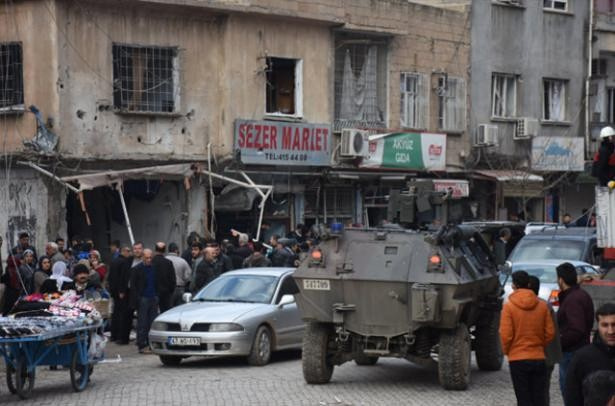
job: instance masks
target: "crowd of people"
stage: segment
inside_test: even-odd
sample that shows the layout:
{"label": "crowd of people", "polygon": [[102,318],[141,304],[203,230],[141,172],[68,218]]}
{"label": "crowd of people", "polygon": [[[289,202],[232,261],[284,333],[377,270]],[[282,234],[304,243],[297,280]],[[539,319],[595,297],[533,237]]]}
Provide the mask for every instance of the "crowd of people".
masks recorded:
{"label": "crowd of people", "polygon": [[[500,334],[503,351],[508,358],[510,372],[518,405],[540,406],[549,404],[549,385],[554,367],[559,363],[559,386],[566,406],[615,406],[615,302],[603,304],[595,312],[591,297],[579,286],[575,266],[569,263],[562,263],[556,268],[559,288],[559,308],[556,314],[547,302],[539,298],[540,280],[524,271],[517,271],[512,274],[513,292],[503,307],[500,323]],[[595,319],[598,329],[591,341],[591,335]]]}
{"label": "crowd of people", "polygon": [[45,254],[39,256],[35,247],[31,245],[29,233],[20,233],[18,244],[9,250],[6,269],[0,280],[5,286],[4,301],[0,301],[0,308],[3,314],[8,314],[20,297],[35,293],[44,293],[74,289],[80,294],[96,293],[102,297],[110,297],[114,300],[110,326],[111,340],[123,345],[129,344],[135,310],[137,315],[136,342],[140,353],[149,353],[148,333],[153,321],[158,314],[183,303],[183,294],[189,292],[195,294],[211,281],[226,272],[234,269],[258,267],[295,267],[309,252],[315,243],[310,231],[300,225],[286,237],[272,235],[267,243],[250,239],[248,234],[231,229],[231,238],[218,242],[212,239],[206,239],[193,232],[188,236],[186,249],[181,253],[177,243],[158,242],[151,248],[145,247],[141,241],[129,246],[122,246],[118,240],[110,243],[109,264],[105,264],[92,239],[75,237],[71,241],[70,247],[66,246],[64,239],[58,238],[45,244]]}

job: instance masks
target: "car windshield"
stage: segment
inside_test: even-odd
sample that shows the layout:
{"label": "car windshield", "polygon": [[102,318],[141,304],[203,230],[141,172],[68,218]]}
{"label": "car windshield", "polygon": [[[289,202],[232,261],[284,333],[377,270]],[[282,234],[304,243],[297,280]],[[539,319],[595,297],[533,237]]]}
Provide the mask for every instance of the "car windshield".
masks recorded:
{"label": "car windshield", "polygon": [[261,275],[223,275],[211,282],[198,293],[193,300],[198,301],[212,301],[254,303],[270,303],[276,286],[277,278],[275,276]]}
{"label": "car windshield", "polygon": [[513,272],[522,270],[527,272],[529,275],[536,276],[540,280],[541,284],[546,283],[557,283],[556,265],[541,264],[535,265],[525,264],[521,264],[518,266],[513,266]]}
{"label": "car windshield", "polygon": [[512,263],[525,261],[548,260],[583,260],[584,246],[584,241],[563,240],[547,239],[549,240],[527,239],[523,239],[518,244],[513,253],[509,259]]}

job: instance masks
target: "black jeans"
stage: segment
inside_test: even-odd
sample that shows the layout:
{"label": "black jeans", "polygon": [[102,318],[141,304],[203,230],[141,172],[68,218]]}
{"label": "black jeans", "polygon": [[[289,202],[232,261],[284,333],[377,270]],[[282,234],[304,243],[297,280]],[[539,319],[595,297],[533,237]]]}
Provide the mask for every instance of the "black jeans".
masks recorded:
{"label": "black jeans", "polygon": [[547,373],[546,365],[544,360],[521,360],[508,362],[518,406],[546,406],[545,390]]}
{"label": "black jeans", "polygon": [[141,297],[138,302],[137,325],[137,345],[140,350],[149,346],[148,334],[154,320],[158,315],[158,311],[159,301],[157,297],[151,298]]}
{"label": "black jeans", "polygon": [[111,321],[111,337],[119,342],[128,343],[130,333],[132,326],[132,310],[128,296],[127,294],[124,298],[114,297],[112,318]]}

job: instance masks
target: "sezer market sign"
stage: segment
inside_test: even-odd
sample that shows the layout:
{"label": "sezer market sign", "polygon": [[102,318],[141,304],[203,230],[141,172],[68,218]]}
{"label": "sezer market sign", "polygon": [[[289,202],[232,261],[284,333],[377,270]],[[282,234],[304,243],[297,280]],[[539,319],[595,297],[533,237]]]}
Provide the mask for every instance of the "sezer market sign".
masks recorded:
{"label": "sezer market sign", "polygon": [[384,168],[414,170],[441,171],[446,169],[446,134],[420,133],[390,133],[369,136],[368,155],[363,159],[361,167],[370,168]]}
{"label": "sezer market sign", "polygon": [[267,121],[235,120],[235,150],[240,152],[240,159],[242,163],[251,164],[276,165],[321,166],[330,166],[332,139],[331,126],[323,124],[316,124],[294,123]]}

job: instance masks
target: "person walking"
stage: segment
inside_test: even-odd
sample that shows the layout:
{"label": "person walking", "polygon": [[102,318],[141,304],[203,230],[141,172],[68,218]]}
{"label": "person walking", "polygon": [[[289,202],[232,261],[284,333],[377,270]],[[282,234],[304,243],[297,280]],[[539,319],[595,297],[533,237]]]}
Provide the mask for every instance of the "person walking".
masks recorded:
{"label": "person walking", "polygon": [[132,325],[132,312],[129,300],[129,284],[132,261],[130,247],[126,246],[120,249],[120,256],[112,260],[107,279],[110,294],[113,300],[113,311],[111,321],[111,341],[115,341],[120,345],[125,345],[129,343],[130,332]]}
{"label": "person walking", "polygon": [[[553,340],[549,343],[545,349],[545,361],[547,372],[545,390],[546,406],[550,405],[550,384],[552,375],[555,365],[561,361],[562,357],[562,353],[559,335],[559,330],[555,313],[551,305],[542,299],[538,299],[547,303],[547,305],[554,324],[554,331],[555,331]],[[540,281],[538,277],[531,275],[529,277],[529,287],[535,294],[538,297],[540,289]]]}
{"label": "person walking", "polygon": [[566,377],[564,392],[564,400],[566,406],[582,406],[585,404],[583,386],[587,378],[595,372],[604,370],[609,371],[615,371],[615,301],[601,305],[596,312],[597,330],[592,343],[587,345],[576,351],[572,360],[569,365]]}
{"label": "person walking", "polygon": [[156,268],[152,265],[153,255],[152,249],[143,249],[142,262],[135,267],[132,272],[130,284],[132,291],[131,298],[133,308],[137,309],[137,346],[140,353],[145,354],[150,353],[148,335],[151,325],[158,314],[159,302],[159,291],[165,289],[164,284],[164,280],[156,272]]}
{"label": "person walking", "polygon": [[512,282],[513,292],[509,297],[509,301],[503,305],[499,330],[501,339],[503,353],[508,357],[510,372],[518,406],[542,406],[546,404],[546,399],[544,395],[546,383],[545,347],[554,339],[554,328],[553,321],[546,303],[539,300],[529,288],[529,275],[524,271],[517,271],[512,274]]}
{"label": "person walking", "polygon": [[169,259],[165,258],[166,246],[165,242],[157,242],[155,245],[155,254],[152,261],[152,265],[154,266],[156,274],[161,282],[158,292],[160,312],[162,313],[170,309],[172,306],[171,302],[177,285],[175,271],[173,264]]}
{"label": "person walking", "polygon": [[190,266],[179,254],[180,253],[178,245],[173,242],[169,244],[168,254],[167,254],[166,258],[171,261],[175,272],[176,286],[171,302],[171,306],[177,306],[183,304],[183,294],[188,291],[189,286],[192,275],[192,270]]}
{"label": "person walking", "polygon": [[564,394],[564,387],[566,380],[566,375],[568,366],[574,355],[574,353],[582,347],[590,343],[590,336],[593,325],[594,310],[592,300],[588,293],[581,289],[577,282],[577,275],[576,268],[571,264],[566,262],[559,265],[556,269],[560,291],[558,295],[560,305],[557,314],[557,319],[560,332],[560,340],[562,351],[562,358],[559,365],[559,381],[561,393]]}

